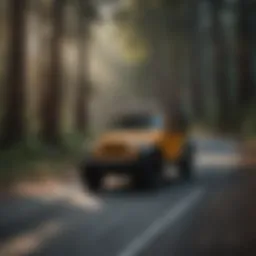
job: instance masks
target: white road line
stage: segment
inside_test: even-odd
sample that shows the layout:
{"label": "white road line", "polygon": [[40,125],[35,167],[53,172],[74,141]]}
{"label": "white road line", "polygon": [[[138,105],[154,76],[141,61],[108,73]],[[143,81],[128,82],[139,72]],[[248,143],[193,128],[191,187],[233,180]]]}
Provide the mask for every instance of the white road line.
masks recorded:
{"label": "white road line", "polygon": [[201,189],[197,189],[197,190],[191,193],[187,196],[180,202],[174,207],[171,207],[162,217],[158,219],[154,222],[140,235],[133,240],[122,252],[117,255],[119,256],[135,256],[137,255],[152,242],[153,238],[154,239],[168,227],[172,224],[179,218],[186,213],[189,208],[201,198],[203,194],[203,190]]}

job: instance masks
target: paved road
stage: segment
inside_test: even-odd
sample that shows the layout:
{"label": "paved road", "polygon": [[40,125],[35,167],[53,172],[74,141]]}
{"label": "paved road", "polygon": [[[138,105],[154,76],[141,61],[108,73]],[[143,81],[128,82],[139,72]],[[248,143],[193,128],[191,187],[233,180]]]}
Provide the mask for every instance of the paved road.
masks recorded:
{"label": "paved road", "polygon": [[[247,193],[241,194],[241,187],[246,191],[247,183],[252,181],[253,173],[242,177],[234,168],[212,166],[197,168],[197,177],[192,183],[183,183],[173,180],[167,183],[163,188],[158,191],[147,193],[132,191],[127,188],[120,188],[113,190],[105,190],[95,199],[99,201],[99,208],[93,209],[88,208],[81,209],[62,203],[41,201],[36,198],[32,199],[20,198],[6,200],[1,202],[0,217],[0,238],[2,242],[1,255],[43,255],[47,256],[80,255],[104,256],[167,255],[221,255],[216,253],[223,252],[228,255],[228,250],[241,241],[240,237],[244,235],[243,230],[233,227],[237,220],[231,218],[233,213],[229,205],[231,201],[236,212],[240,209],[238,204],[234,204],[234,200],[244,196],[249,198]],[[208,143],[199,144],[199,150],[205,151],[204,147],[209,145],[215,150],[225,147],[229,147],[229,151],[234,150],[234,146],[212,145]],[[229,245],[225,239],[228,237],[232,240]],[[216,245],[220,249],[225,251],[216,251]],[[225,240],[218,240],[222,235]],[[246,210],[252,204],[248,203]],[[256,236],[252,236],[251,241]]]}

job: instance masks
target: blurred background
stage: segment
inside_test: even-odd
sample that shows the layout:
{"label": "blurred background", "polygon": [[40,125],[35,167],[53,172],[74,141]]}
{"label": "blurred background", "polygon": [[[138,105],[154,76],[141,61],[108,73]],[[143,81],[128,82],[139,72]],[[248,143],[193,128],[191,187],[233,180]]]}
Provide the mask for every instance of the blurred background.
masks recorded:
{"label": "blurred background", "polygon": [[[96,220],[89,218],[88,225],[84,230],[95,230],[100,225],[110,225],[118,209],[123,209],[122,217],[128,228],[129,222],[124,215],[129,217],[129,210],[122,203],[126,201],[134,207],[139,202],[134,197],[114,199],[104,195],[96,198],[77,191],[79,181],[75,169],[78,162],[83,156],[88,143],[106,129],[110,121],[119,113],[136,110],[164,111],[175,124],[178,109],[183,109],[190,123],[191,134],[197,138],[200,152],[210,151],[205,158],[198,158],[199,165],[215,165],[213,173],[227,165],[233,170],[255,169],[256,145],[256,10],[256,1],[252,0],[32,0],[0,0],[0,189],[0,215],[2,219],[0,239],[3,246],[2,255],[22,255],[36,250],[42,242],[30,242],[35,235],[28,236],[27,232],[39,223],[39,212],[47,220],[58,211],[82,218],[86,213],[73,213],[75,205],[83,206],[83,211],[103,207],[100,216],[93,215]],[[89,243],[82,249],[87,243],[77,242],[82,236],[76,228],[76,246],[70,242],[70,251],[60,251],[67,239],[53,245],[54,250],[47,251],[41,255],[89,255],[108,255],[96,250],[97,246]],[[55,205],[48,217],[44,203],[37,203],[43,198],[52,199],[57,197],[72,202],[72,210]],[[208,188],[208,182],[218,179],[212,173],[207,179],[199,182]],[[61,225],[50,223],[47,230],[40,233],[46,234],[50,230],[59,230]],[[33,222],[29,214],[32,205],[39,209]],[[23,211],[20,228],[12,215]],[[144,255],[166,255],[171,252],[171,248],[158,254],[153,250]],[[25,242],[11,239],[25,232]],[[158,201],[156,197],[144,199],[145,205]],[[235,196],[239,203],[239,198],[250,198],[241,192]],[[163,199],[174,192],[163,191]],[[108,249],[109,255],[122,255]],[[243,181],[244,189],[248,192],[248,184]],[[232,233],[245,234],[236,228]],[[216,211],[224,208],[224,204],[216,207]],[[104,224],[98,224],[97,218],[101,218]],[[122,247],[126,242],[115,242]],[[254,176],[250,174],[248,179],[252,182]],[[19,249],[13,251],[14,243]],[[253,182],[251,193],[255,192]],[[148,222],[153,223],[154,215]],[[254,201],[247,201],[250,206]],[[241,189],[235,186],[234,191]]]}

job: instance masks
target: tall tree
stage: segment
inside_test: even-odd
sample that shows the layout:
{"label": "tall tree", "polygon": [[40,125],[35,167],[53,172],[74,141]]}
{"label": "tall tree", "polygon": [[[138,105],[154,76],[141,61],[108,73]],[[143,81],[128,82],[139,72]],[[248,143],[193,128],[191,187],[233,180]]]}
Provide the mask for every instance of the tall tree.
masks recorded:
{"label": "tall tree", "polygon": [[23,138],[31,142],[31,140],[37,140],[40,127],[40,103],[42,88],[44,84],[44,78],[41,74],[43,67],[44,60],[47,54],[44,54],[48,51],[47,46],[44,41],[45,36],[44,36],[46,21],[43,15],[45,8],[43,0],[35,1],[31,0],[27,0],[27,8],[26,31],[27,34],[26,39],[26,84],[25,88],[26,92],[25,113],[25,127],[27,138]]}
{"label": "tall tree", "polygon": [[53,0],[52,3],[52,36],[50,44],[50,57],[49,82],[45,86],[45,90],[44,94],[42,98],[42,135],[44,140],[49,143],[55,145],[59,144],[61,142],[60,125],[60,119],[61,115],[60,111],[61,105],[62,83],[62,57],[61,59],[62,51],[61,42],[63,34],[63,24],[65,0]]}
{"label": "tall tree", "polygon": [[59,131],[63,139],[68,138],[76,132],[75,121],[75,111],[77,98],[78,80],[77,76],[79,67],[78,60],[79,56],[78,55],[77,41],[78,27],[78,18],[77,1],[69,1],[71,0],[65,2],[63,25],[63,31],[61,47],[61,52],[63,63],[62,62],[63,67],[61,76],[62,78],[62,89],[60,103],[60,124]]}
{"label": "tall tree", "polygon": [[76,114],[75,112],[76,120],[76,126],[79,133],[84,134],[88,125],[88,109],[90,88],[88,68],[88,53],[89,31],[89,25],[91,20],[95,18],[96,13],[91,4],[90,1],[84,1],[78,0],[78,12],[79,22],[78,27],[79,25],[78,34],[78,50],[79,54],[78,67],[79,68],[78,73],[78,88],[77,95]]}
{"label": "tall tree", "polygon": [[231,109],[229,89],[228,85],[227,74],[227,66],[226,43],[223,39],[224,33],[220,18],[220,14],[222,6],[222,0],[214,1],[212,3],[213,30],[214,50],[214,66],[216,81],[216,87],[218,102],[217,126],[221,129],[227,129],[230,124],[230,113]]}
{"label": "tall tree", "polygon": [[216,91],[216,61],[215,54],[216,52],[214,32],[214,19],[211,4],[209,0],[204,0],[199,2],[199,10],[198,14],[199,22],[199,41],[200,51],[198,48],[198,54],[200,57],[200,83],[202,84],[200,96],[202,104],[204,109],[201,114],[204,121],[210,124],[216,123],[216,113],[218,110],[218,99]]}
{"label": "tall tree", "polygon": [[239,68],[238,91],[238,103],[240,108],[238,122],[239,120],[241,131],[243,128],[243,124],[247,118],[253,119],[256,113],[251,113],[250,109],[251,107],[255,109],[255,85],[254,83],[255,67],[253,64],[254,47],[255,34],[254,30],[255,20],[254,15],[255,17],[254,9],[255,11],[255,1],[245,1],[239,0],[239,15],[238,24],[239,46]]}
{"label": "tall tree", "polygon": [[227,85],[229,93],[229,104],[235,114],[237,110],[238,104],[237,105],[238,93],[238,56],[237,52],[238,44],[238,28],[237,24],[238,18],[238,1],[236,0],[235,1],[223,0],[222,9],[220,15],[220,20],[223,32],[223,39],[225,46],[225,51],[227,62],[226,68],[227,78]]}
{"label": "tall tree", "polygon": [[3,116],[5,107],[6,96],[5,98],[6,84],[6,79],[7,67],[6,69],[7,63],[7,53],[9,37],[8,34],[9,29],[8,26],[8,0],[2,0],[4,1],[0,1],[0,38],[1,36],[0,45],[0,133],[1,135],[3,120],[2,121]]}
{"label": "tall tree", "polygon": [[189,58],[190,66],[190,82],[191,80],[190,87],[191,104],[193,119],[195,121],[201,121],[204,114],[205,109],[204,105],[203,88],[203,82],[201,78],[204,71],[201,67],[201,63],[202,37],[201,15],[199,5],[200,7],[200,1],[191,1],[189,6],[191,11],[190,12],[189,32],[191,45],[190,48],[190,54]]}
{"label": "tall tree", "polygon": [[6,110],[4,114],[3,125],[2,139],[1,143],[3,147],[8,147],[22,140],[25,132],[24,119],[25,97],[25,92],[24,88],[25,82],[25,38],[26,8],[27,0],[9,0],[9,15],[10,31],[10,41],[8,53],[7,87],[6,90]]}

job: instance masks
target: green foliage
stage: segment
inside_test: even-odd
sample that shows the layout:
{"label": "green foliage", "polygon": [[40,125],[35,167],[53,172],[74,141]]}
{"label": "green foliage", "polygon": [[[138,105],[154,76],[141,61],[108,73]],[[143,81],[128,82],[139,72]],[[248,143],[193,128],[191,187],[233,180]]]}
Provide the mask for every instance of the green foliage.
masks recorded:
{"label": "green foliage", "polygon": [[15,182],[24,179],[39,178],[43,175],[46,176],[63,175],[66,166],[75,166],[84,154],[85,135],[79,134],[73,134],[71,135],[67,135],[59,147],[51,147],[32,137],[25,142],[20,143],[10,149],[4,151],[0,151],[0,179],[2,184]]}

